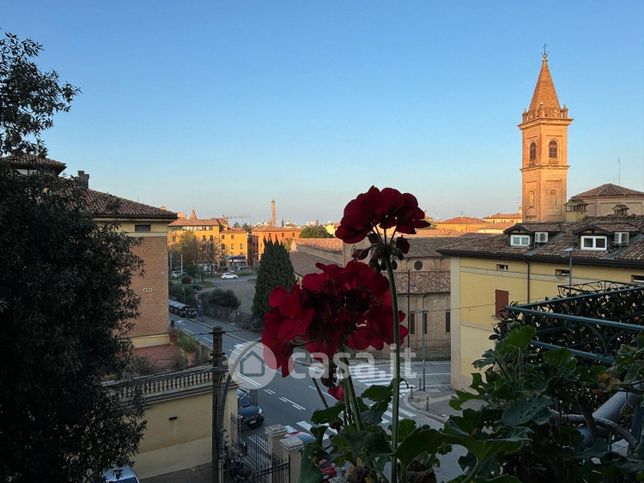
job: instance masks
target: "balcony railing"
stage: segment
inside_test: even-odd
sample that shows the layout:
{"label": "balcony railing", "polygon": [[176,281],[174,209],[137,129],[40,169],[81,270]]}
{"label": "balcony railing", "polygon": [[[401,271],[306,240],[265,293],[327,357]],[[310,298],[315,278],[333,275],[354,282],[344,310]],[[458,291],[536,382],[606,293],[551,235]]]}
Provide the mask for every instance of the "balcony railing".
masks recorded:
{"label": "balcony railing", "polygon": [[213,368],[209,366],[203,366],[180,371],[136,377],[129,380],[110,381],[103,384],[106,389],[114,391],[118,393],[120,399],[125,401],[130,400],[140,395],[144,398],[158,396],[171,395],[183,392],[192,392],[210,387],[212,383]]}
{"label": "balcony railing", "polygon": [[[644,331],[644,286],[628,286],[624,288],[614,288],[620,285],[611,286],[615,282],[596,282],[596,286],[600,289],[604,286],[610,289],[597,292],[582,292],[589,289],[592,284],[584,284],[584,289],[577,287],[582,294],[530,304],[507,306],[507,322],[518,321],[535,327],[538,331],[532,342],[533,347],[547,349],[565,347],[577,356],[592,359],[611,364],[617,351],[622,344],[634,345],[637,334]],[[512,325],[504,322],[499,329],[502,335]]]}

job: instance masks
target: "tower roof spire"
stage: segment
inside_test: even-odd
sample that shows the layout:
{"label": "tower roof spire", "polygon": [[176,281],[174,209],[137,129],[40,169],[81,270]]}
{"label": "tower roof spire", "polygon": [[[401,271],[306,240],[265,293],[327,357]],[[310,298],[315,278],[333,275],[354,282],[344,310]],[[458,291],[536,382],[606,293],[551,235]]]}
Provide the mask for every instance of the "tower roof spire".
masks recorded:
{"label": "tower roof spire", "polygon": [[529,107],[523,114],[523,122],[525,122],[540,118],[555,118],[568,119],[568,110],[565,106],[561,108],[549,68],[548,61],[548,54],[544,43],[544,49],[542,57],[542,63],[538,78]]}
{"label": "tower roof spire", "polygon": [[547,110],[550,109],[560,110],[560,106],[552,78],[549,68],[547,53],[544,51],[541,68],[530,105],[529,111],[537,111],[540,107]]}

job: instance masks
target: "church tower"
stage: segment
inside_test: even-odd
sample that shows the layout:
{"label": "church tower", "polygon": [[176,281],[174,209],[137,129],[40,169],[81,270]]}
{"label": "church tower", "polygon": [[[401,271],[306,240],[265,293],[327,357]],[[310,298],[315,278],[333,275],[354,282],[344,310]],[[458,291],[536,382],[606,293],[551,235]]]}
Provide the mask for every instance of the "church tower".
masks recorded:
{"label": "church tower", "polygon": [[563,221],[565,217],[565,208],[564,204],[567,200],[567,130],[572,120],[568,115],[567,106],[561,108],[557,96],[548,65],[547,53],[544,53],[540,72],[529,108],[523,112],[522,123],[518,126],[522,132],[522,210],[523,222],[556,222]]}

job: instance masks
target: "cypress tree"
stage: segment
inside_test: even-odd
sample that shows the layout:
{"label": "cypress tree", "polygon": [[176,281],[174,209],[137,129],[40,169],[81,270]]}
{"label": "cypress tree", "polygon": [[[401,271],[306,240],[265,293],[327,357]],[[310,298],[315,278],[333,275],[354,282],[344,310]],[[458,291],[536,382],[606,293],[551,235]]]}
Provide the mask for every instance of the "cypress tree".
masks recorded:
{"label": "cypress tree", "polygon": [[270,309],[268,302],[268,298],[273,289],[279,286],[283,286],[289,289],[293,286],[295,280],[293,267],[286,247],[282,243],[266,240],[260,261],[252,310],[255,318],[261,320]]}

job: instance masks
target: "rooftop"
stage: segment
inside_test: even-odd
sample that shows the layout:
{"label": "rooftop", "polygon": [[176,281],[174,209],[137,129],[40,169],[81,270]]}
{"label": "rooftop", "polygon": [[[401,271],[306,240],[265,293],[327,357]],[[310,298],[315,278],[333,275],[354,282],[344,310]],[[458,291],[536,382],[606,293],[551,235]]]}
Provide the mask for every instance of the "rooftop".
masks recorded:
{"label": "rooftop", "polygon": [[330,251],[335,252],[342,252],[343,246],[343,241],[337,238],[298,238],[295,242],[297,246],[310,247],[322,250]]}
{"label": "rooftop", "polygon": [[[617,216],[611,215],[599,217],[590,217],[578,223],[523,223],[506,230],[504,235],[493,235],[485,237],[456,237],[447,247],[437,249],[442,254],[448,256],[467,256],[477,258],[515,259],[554,262],[561,261],[566,263],[571,255],[575,263],[598,265],[644,267],[644,215]],[[579,245],[579,234],[594,230],[606,235],[627,230],[631,235],[629,244],[624,246],[613,246],[609,240],[609,250],[582,250]],[[509,245],[509,235],[513,233],[522,233],[531,234],[538,232],[549,232],[549,242],[527,247],[514,247]]]}
{"label": "rooftop", "polygon": [[617,185],[611,183],[607,183],[574,196],[571,198],[601,198],[624,197],[629,197],[644,198],[644,192],[639,191],[627,188]]}
{"label": "rooftop", "polygon": [[87,189],[84,199],[86,209],[94,216],[100,218],[146,218],[172,220],[176,219],[176,214],[166,210],[105,193]]}
{"label": "rooftop", "polygon": [[444,220],[437,221],[434,223],[440,225],[443,224],[483,224],[487,222],[484,220],[479,218],[463,216],[458,216],[460,217],[456,217]]}
{"label": "rooftop", "polygon": [[0,161],[10,163],[14,168],[21,169],[21,168],[28,169],[44,169],[54,171],[56,175],[60,174],[66,167],[65,163],[52,159],[29,154],[14,154],[2,157]]}

